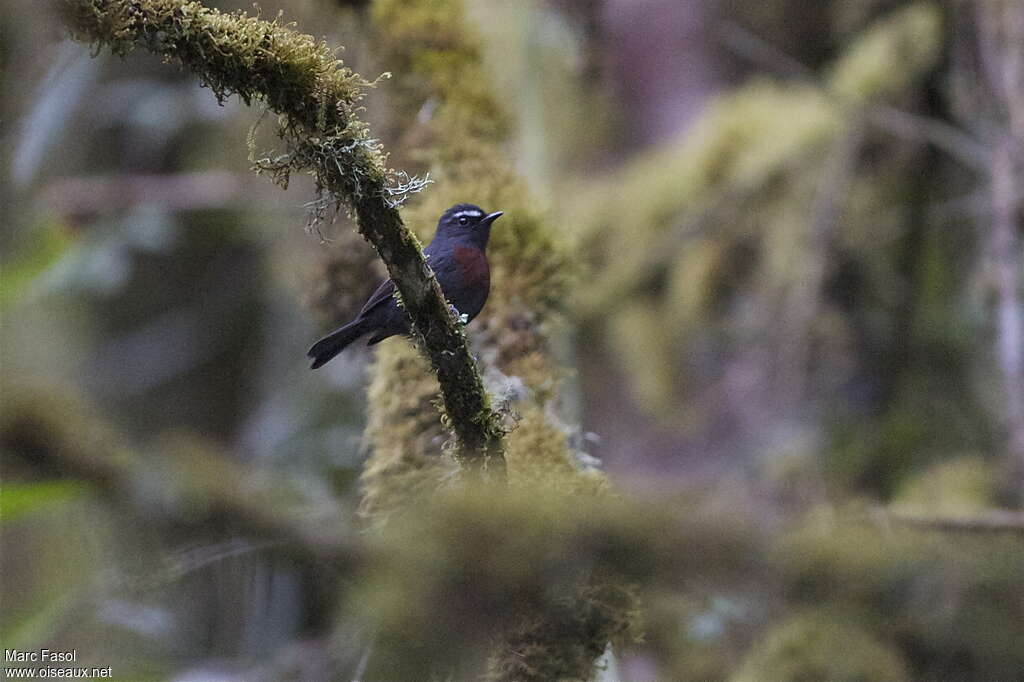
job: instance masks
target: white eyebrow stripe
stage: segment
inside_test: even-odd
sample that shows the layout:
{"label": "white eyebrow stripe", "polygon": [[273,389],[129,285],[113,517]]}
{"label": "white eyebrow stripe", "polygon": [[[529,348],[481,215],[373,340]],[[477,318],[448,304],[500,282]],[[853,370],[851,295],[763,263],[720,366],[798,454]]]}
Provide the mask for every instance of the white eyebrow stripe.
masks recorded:
{"label": "white eyebrow stripe", "polygon": [[454,213],[453,217],[483,217],[483,212],[478,210],[465,210]]}

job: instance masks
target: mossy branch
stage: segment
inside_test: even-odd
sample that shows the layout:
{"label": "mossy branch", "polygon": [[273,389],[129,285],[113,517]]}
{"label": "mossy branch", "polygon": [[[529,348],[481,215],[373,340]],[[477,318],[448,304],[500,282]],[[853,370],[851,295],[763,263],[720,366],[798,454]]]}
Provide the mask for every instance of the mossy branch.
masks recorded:
{"label": "mossy branch", "polygon": [[42,474],[79,479],[95,486],[101,493],[156,521],[193,528],[228,521],[232,527],[248,535],[281,544],[281,550],[311,561],[328,561],[335,570],[350,571],[361,565],[365,549],[355,520],[328,499],[307,497],[301,488],[240,464],[212,444],[195,437],[162,435],[154,440],[150,454],[136,449],[128,439],[72,399],[19,386],[11,391],[0,418],[0,450],[11,467],[27,466]]}
{"label": "mossy branch", "polygon": [[917,513],[905,510],[879,507],[872,510],[873,519],[881,525],[897,524],[916,527],[930,530],[956,532],[999,532],[1024,533],[1024,512],[1008,510],[991,509],[971,514],[955,515],[944,515],[929,513]]}
{"label": "mossy branch", "polygon": [[383,151],[356,114],[366,80],[342,65],[328,46],[275,20],[267,21],[237,13],[226,14],[185,0],[61,0],[74,37],[123,55],[139,46],[181,64],[196,75],[221,100],[235,93],[247,104],[260,99],[279,116],[279,134],[286,146],[285,154],[255,162],[256,171],[271,172],[276,182],[286,187],[291,171],[308,172],[315,178],[319,192],[354,215],[359,232],[374,246],[385,264],[437,374],[447,414],[464,460],[501,463],[502,428],[490,405],[458,320],[454,317],[414,235],[405,227],[389,191],[393,174],[385,168]]}

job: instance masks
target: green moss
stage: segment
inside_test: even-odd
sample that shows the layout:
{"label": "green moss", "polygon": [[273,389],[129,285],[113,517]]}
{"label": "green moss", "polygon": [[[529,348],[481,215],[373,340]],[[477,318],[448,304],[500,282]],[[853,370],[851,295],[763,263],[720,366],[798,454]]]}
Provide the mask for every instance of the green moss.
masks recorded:
{"label": "green moss", "polygon": [[801,274],[792,261],[801,262],[810,223],[808,195],[815,191],[814,177],[828,144],[846,127],[842,113],[815,89],[755,82],[714,103],[679,142],[642,158],[611,179],[578,193],[569,225],[582,225],[576,237],[587,246],[588,286],[578,291],[576,303],[586,317],[600,318],[629,375],[640,377],[637,389],[645,406],[673,423],[684,424],[700,417],[690,409],[673,411],[690,385],[687,346],[690,342],[712,341],[716,333],[724,333],[734,297],[756,295],[776,301]]}
{"label": "green moss", "polygon": [[[0,390],[4,397],[4,404],[0,414],[0,445],[4,450],[22,455],[30,466],[42,466],[44,473],[74,476],[80,470],[99,472],[97,478],[113,481],[120,471],[134,467],[137,455],[126,447],[116,434],[77,401],[69,397],[24,386],[11,384],[5,381]],[[64,457],[68,470],[61,471],[52,459],[47,459],[45,453],[58,452]]]}
{"label": "green moss", "polygon": [[322,221],[331,206],[347,208],[355,215],[359,232],[372,242],[386,263],[442,384],[445,409],[450,412],[459,447],[469,459],[500,457],[501,428],[497,416],[493,413],[461,331],[448,316],[437,282],[430,277],[417,240],[404,226],[396,210],[402,195],[423,187],[423,182],[386,169],[381,148],[355,114],[365,82],[335,59],[327,45],[283,26],[238,14],[224,14],[184,0],[64,0],[70,23],[79,35],[122,55],[139,45],[193,70],[221,99],[236,93],[247,103],[258,97],[278,114],[278,133],[286,148],[259,159],[252,148],[254,170],[271,174],[276,182],[286,187],[292,171],[309,172],[315,179],[318,197],[313,204],[312,224]]}
{"label": "green moss", "polygon": [[[583,518],[596,525],[607,522],[613,505],[605,499],[608,485],[601,473],[580,471],[574,463],[565,432],[551,422],[538,405],[523,405],[520,423],[505,439],[508,486],[482,487],[479,481],[460,483],[453,461],[443,453],[444,434],[432,413],[437,384],[418,353],[404,340],[381,344],[370,394],[373,408],[368,433],[374,449],[364,474],[364,510],[384,525],[377,524],[389,558],[369,572],[369,584],[357,591],[378,628],[378,646],[388,680],[422,678],[424,669],[444,672],[447,667],[482,665],[482,658],[489,657],[490,680],[549,680],[552,669],[565,671],[564,679],[588,679],[595,661],[610,640],[636,628],[636,605],[628,579],[568,570],[560,562],[556,580],[547,567],[555,554],[572,550],[566,540]],[[574,560],[585,560],[588,550],[580,550]],[[487,655],[496,640],[499,646]]]}
{"label": "green moss", "polygon": [[[674,350],[678,336],[669,326],[663,323],[661,308],[649,299],[634,299],[629,305],[622,307],[610,322],[608,337],[631,372],[631,387],[635,392],[635,399],[653,413],[675,417],[673,397],[685,386],[685,370],[676,359]],[[686,423],[678,423],[682,428]]]}
{"label": "green moss", "polygon": [[817,603],[828,601],[878,608],[882,612],[896,608],[896,599],[903,596],[909,580],[926,565],[932,543],[914,530],[895,528],[884,533],[869,523],[852,520],[832,509],[819,507],[797,528],[779,539],[771,551],[772,561],[779,568],[788,596],[798,603]]}
{"label": "green moss", "polygon": [[378,346],[368,396],[370,407],[366,436],[372,451],[363,472],[363,497],[362,510],[365,514],[381,518],[393,512],[419,503],[422,497],[438,487],[441,481],[458,469],[455,462],[441,453],[447,436],[437,416],[438,383],[428,363],[412,344],[403,339],[390,339]]}
{"label": "green moss", "polygon": [[398,77],[397,84],[406,103],[400,110],[411,118],[428,99],[437,108],[429,125],[432,134],[449,137],[447,149],[438,151],[442,154],[453,154],[465,150],[472,154],[474,145],[502,139],[509,133],[508,118],[490,90],[490,80],[482,68],[479,37],[466,24],[462,3],[457,0],[383,0],[373,4],[373,17],[375,25],[387,27],[375,37],[375,51]]}
{"label": "green moss", "polygon": [[865,100],[898,94],[933,67],[939,58],[942,42],[942,14],[938,5],[931,2],[916,2],[884,17],[853,42],[839,61],[833,67],[829,82],[838,94],[857,100]]}
{"label": "green moss", "polygon": [[[687,133],[675,143],[642,157],[629,165],[612,180],[618,189],[614,197],[604,191],[604,182],[596,190],[577,195],[583,235],[589,235],[596,229],[621,224],[626,218],[636,237],[664,230],[667,222],[676,219],[684,206],[699,210],[712,192],[729,185],[760,185],[786,168],[793,159],[841,131],[842,115],[823,93],[809,86],[784,86],[758,80],[712,102]],[[627,241],[625,237],[609,234],[608,238]],[[606,247],[617,251],[617,242]],[[631,201],[623,202],[621,197],[630,197]]]}
{"label": "green moss", "polygon": [[[1012,535],[962,533],[954,535],[891,524],[855,508],[840,510],[822,508],[809,516],[802,525],[778,537],[770,553],[770,562],[779,572],[787,603],[794,608],[815,608],[820,613],[838,614],[854,619],[876,637],[901,651],[918,679],[1001,679],[1020,669],[1024,657],[1014,643],[1024,636],[1024,606],[1019,597],[1024,589],[1024,576],[1018,568],[1024,564],[1024,542]],[[776,670],[765,659],[791,649],[794,658],[819,663],[847,650],[828,639],[812,638],[800,643],[798,634],[783,625],[769,631],[751,653],[740,680],[750,679],[754,671]],[[980,478],[975,463],[968,461],[948,464],[958,482]],[[765,676],[769,679],[863,679],[822,676],[809,672],[807,678]],[[939,478],[951,475],[938,466]]]}
{"label": "green moss", "polygon": [[952,514],[981,511],[995,505],[998,479],[993,464],[979,457],[966,456],[935,464],[924,471],[908,479],[894,497],[892,503],[895,507],[904,507],[939,514]]}
{"label": "green moss", "polygon": [[[473,201],[490,210],[503,210],[506,214],[495,226],[488,251],[492,267],[491,296],[483,312],[469,329],[475,350],[483,362],[491,363],[506,376],[520,378],[531,393],[519,428],[528,434],[533,419],[540,430],[545,428],[544,405],[556,395],[562,373],[549,355],[545,324],[560,311],[564,290],[573,273],[566,249],[538,213],[498,145],[509,130],[480,66],[479,39],[464,23],[461,3],[455,0],[419,0],[415,2],[378,2],[373,7],[374,22],[382,27],[373,40],[386,65],[399,75],[392,96],[399,116],[417,113],[428,99],[437,109],[429,121],[406,124],[428,128],[417,158],[430,164],[432,176],[445,191],[432,191],[405,211],[406,218],[420,236],[427,239],[442,212],[455,201]],[[407,364],[391,362],[385,353],[406,353],[388,348],[376,365],[370,399],[372,424],[368,434],[373,453],[367,472],[368,480],[393,469],[395,459],[419,457],[419,453],[440,451],[436,432],[419,428],[422,424],[406,404],[396,411],[393,395],[413,396],[420,407],[428,406],[432,379],[422,368],[414,372]],[[565,459],[568,448],[563,437],[550,453],[555,460]],[[397,417],[413,422],[412,429],[384,427]],[[465,118],[477,121],[467,126]]]}
{"label": "green moss", "polygon": [[[894,250],[907,226],[906,197],[918,180],[907,172],[909,153],[885,135],[885,142],[896,152],[862,167],[860,157],[883,134],[861,129],[851,99],[916,98],[921,79],[937,65],[941,40],[941,14],[934,3],[919,2],[889,14],[864,32],[830,67],[825,86],[776,82],[758,78],[714,101],[677,142],[644,155],[614,175],[568,193],[569,219],[586,259],[588,286],[577,290],[575,303],[584,317],[604,326],[615,356],[623,359],[625,374],[636,377],[642,404],[673,425],[694,419],[693,401],[688,400],[690,365],[696,353],[762,339],[771,355],[789,353],[796,343],[808,349],[795,370],[813,372],[828,386],[842,386],[854,378],[858,339],[881,335],[878,320],[903,284],[894,275],[900,255]],[[872,319],[855,319],[823,293],[835,263],[849,263],[869,283],[852,294],[878,297],[858,304],[875,314]],[[817,308],[809,320],[800,319],[809,300]]]}
{"label": "green moss", "polygon": [[[426,558],[426,566],[411,557],[404,562],[420,567],[388,587],[370,590],[385,600],[370,609],[383,617],[381,643],[405,671],[442,670],[455,659],[431,637],[478,645],[480,666],[486,657],[492,680],[587,679],[608,642],[635,622],[631,588],[620,578],[571,572],[549,585],[526,572],[526,565],[539,560],[541,567],[579,518],[566,507],[589,506],[609,493],[603,475],[579,470],[555,408],[564,372],[549,352],[549,325],[560,313],[576,272],[567,244],[515,174],[501,145],[512,128],[481,64],[480,39],[465,21],[460,0],[383,0],[373,5],[376,53],[397,77],[390,94],[397,127],[421,145],[406,155],[430,171],[436,187],[404,212],[410,225],[426,240],[441,213],[453,203],[467,200],[506,214],[494,227],[488,252],[492,270],[491,294],[485,309],[468,329],[477,357],[502,384],[517,383],[525,389],[507,409],[515,415],[515,427],[505,438],[508,489],[479,492],[459,481],[444,457],[443,435],[433,420],[434,377],[410,361],[415,354],[399,342],[382,349],[374,367],[370,398],[371,423],[367,433],[372,452],[366,471],[366,508],[408,518],[401,510],[443,525],[416,530],[411,538],[390,521],[381,529],[389,545],[408,547]],[[472,582],[465,595],[463,574],[486,580],[479,593]],[[443,611],[454,614],[451,624],[422,620]],[[430,605],[430,599],[445,599],[445,607]],[[472,667],[473,655],[459,659]]]}
{"label": "green moss", "polygon": [[730,682],[806,682],[824,680],[831,682],[905,682],[911,679],[904,661],[897,648],[880,639],[861,623],[849,619],[848,615],[822,610],[796,616],[769,630],[747,655],[739,672],[732,678]]}
{"label": "green moss", "polygon": [[914,599],[900,615],[898,635],[916,654],[920,665],[933,671],[932,679],[952,679],[956,678],[984,680],[1014,679],[1024,667],[1024,650],[1018,645],[1024,638],[1024,573],[1019,568],[1024,565],[1024,540],[1010,535],[980,536],[960,535],[938,545],[914,585]]}
{"label": "green moss", "polygon": [[601,643],[635,639],[637,604],[635,590],[628,585],[604,582],[585,587],[536,616],[528,617],[502,639],[491,658],[485,679],[491,682],[517,682],[525,680],[568,682],[587,682],[594,677],[596,660],[603,654],[607,647]]}
{"label": "green moss", "polygon": [[[385,28],[375,36],[375,46],[384,63],[399,75],[392,95],[398,117],[405,117],[405,125],[419,132],[425,142],[413,155],[429,167],[438,187],[406,212],[422,237],[429,235],[439,214],[455,201],[472,201],[490,210],[503,210],[506,214],[493,230],[489,252],[492,268],[492,293],[483,316],[505,317],[507,305],[525,305],[540,324],[545,316],[560,309],[564,291],[575,272],[565,243],[542,214],[510,164],[501,145],[510,133],[507,117],[493,91],[481,63],[480,38],[466,23],[460,0],[417,0],[410,2],[384,0],[373,5],[374,23]],[[428,104],[434,111],[427,121],[411,119]]]}
{"label": "green moss", "polygon": [[669,266],[668,296],[677,302],[672,309],[672,324],[666,326],[673,328],[693,328],[711,311],[724,290],[731,286],[727,279],[730,269],[727,263],[738,255],[732,253],[728,243],[719,240],[698,238],[685,249],[680,252]]}
{"label": "green moss", "polygon": [[[326,45],[279,24],[248,17],[240,13],[224,14],[184,0],[65,0],[71,26],[81,36],[122,54],[140,45],[195,72],[222,99],[236,93],[246,102],[259,98],[278,114],[278,133],[286,148],[259,159],[252,149],[254,170],[271,174],[277,183],[286,186],[293,171],[309,172],[315,179],[318,197],[314,204],[312,223],[322,221],[331,205],[347,207],[356,216],[359,231],[372,242],[387,264],[444,387],[444,405],[452,415],[460,446],[468,455],[500,454],[500,429],[460,330],[449,321],[436,281],[430,279],[417,240],[405,228],[397,212],[395,195],[419,189],[424,183],[386,169],[381,149],[356,114],[364,80],[343,66]],[[397,181],[404,189],[390,186]]]}
{"label": "green moss", "polygon": [[[173,524],[188,526],[228,518],[244,533],[281,539],[307,558],[340,557],[339,565],[347,564],[352,552],[351,527],[330,500],[308,496],[308,491],[276,475],[243,467],[210,442],[186,431],[157,433],[142,451],[76,399],[28,388],[4,386],[5,403],[0,418],[0,451],[14,456],[6,473],[17,477],[22,466],[29,479],[44,476],[72,477],[91,484],[112,498],[127,500],[147,513],[153,513]],[[317,522],[310,520],[315,510]]]}
{"label": "green moss", "polygon": [[[377,544],[372,565],[367,567],[354,593],[357,604],[378,627],[377,651],[384,679],[426,679],[428,670],[441,675],[461,665],[481,669],[488,658],[492,679],[553,680],[550,670],[573,670],[564,679],[588,679],[595,660],[609,641],[631,636],[636,622],[636,598],[630,582],[653,565],[654,559],[634,551],[637,534],[655,535],[648,520],[626,506],[584,495],[572,497],[556,486],[484,484],[444,487],[397,515],[372,538]],[[531,674],[509,676],[510,666],[525,664],[539,672]],[[490,646],[496,641],[503,642],[492,655]]]}
{"label": "green moss", "polygon": [[370,139],[367,128],[355,115],[367,81],[343,65],[326,43],[300,33],[278,19],[267,21],[238,12],[224,13],[205,7],[201,3],[176,0],[63,0],[69,24],[77,37],[111,49],[115,54],[125,55],[139,46],[180,64],[198,77],[221,101],[236,94],[247,104],[263,100],[270,109],[280,114],[277,131],[286,144],[285,152],[254,160],[255,169],[272,173],[276,181],[286,186],[291,171],[312,172],[320,188],[330,188],[332,200],[348,203],[366,193],[379,193],[388,180],[379,145]]}
{"label": "green moss", "polygon": [[600,497],[611,493],[605,476],[597,470],[582,471],[576,463],[569,448],[567,433],[543,415],[538,406],[525,406],[519,426],[507,436],[506,455],[510,485],[526,491],[548,489],[570,497]]}

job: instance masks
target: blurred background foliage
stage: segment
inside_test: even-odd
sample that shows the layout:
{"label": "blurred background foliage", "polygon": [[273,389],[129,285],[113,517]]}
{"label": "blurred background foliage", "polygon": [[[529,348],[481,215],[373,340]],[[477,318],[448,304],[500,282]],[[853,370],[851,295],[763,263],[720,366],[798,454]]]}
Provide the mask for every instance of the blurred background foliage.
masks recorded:
{"label": "blurred background foliage", "polygon": [[[2,272],[0,640],[5,648],[76,648],[84,665],[111,666],[119,680],[394,680],[398,679],[790,681],[1019,680],[1024,669],[1024,352],[1020,186],[1024,186],[1024,10],[1015,1],[563,0],[261,1],[260,11],[347,49],[339,56],[368,80],[392,72],[367,93],[365,116],[396,167],[435,180],[402,211],[409,226],[426,239],[440,210],[460,200],[507,212],[493,234],[494,287],[486,312],[468,330],[489,390],[519,426],[508,436],[508,487],[453,486],[432,376],[404,339],[345,354],[314,375],[305,368],[304,348],[356,311],[383,271],[343,216],[303,232],[313,188],[299,177],[285,193],[249,173],[245,133],[262,115],[230,98],[222,106],[188,74],[139,50],[120,60],[67,40],[54,4],[12,0],[0,4]],[[268,125],[255,128],[256,148],[273,147]],[[210,6],[253,11],[245,2],[217,1]]]}

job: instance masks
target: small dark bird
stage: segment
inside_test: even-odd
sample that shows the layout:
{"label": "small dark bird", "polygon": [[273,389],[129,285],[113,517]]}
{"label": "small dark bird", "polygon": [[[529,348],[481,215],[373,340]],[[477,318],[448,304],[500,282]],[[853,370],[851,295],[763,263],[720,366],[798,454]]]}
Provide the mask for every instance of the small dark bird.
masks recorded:
{"label": "small dark bird", "polygon": [[[424,251],[427,262],[434,272],[446,298],[469,322],[481,311],[488,297],[490,285],[490,270],[485,251],[492,223],[504,212],[486,213],[477,206],[470,204],[457,204],[446,211],[439,220],[434,238]],[[367,301],[355,319],[334,331],[313,345],[306,354],[313,360],[311,368],[315,369],[323,365],[360,337],[372,333],[367,345],[373,345],[389,337],[410,332],[410,322],[405,310],[399,306],[394,296],[396,290],[393,281],[389,279],[380,285]]]}

